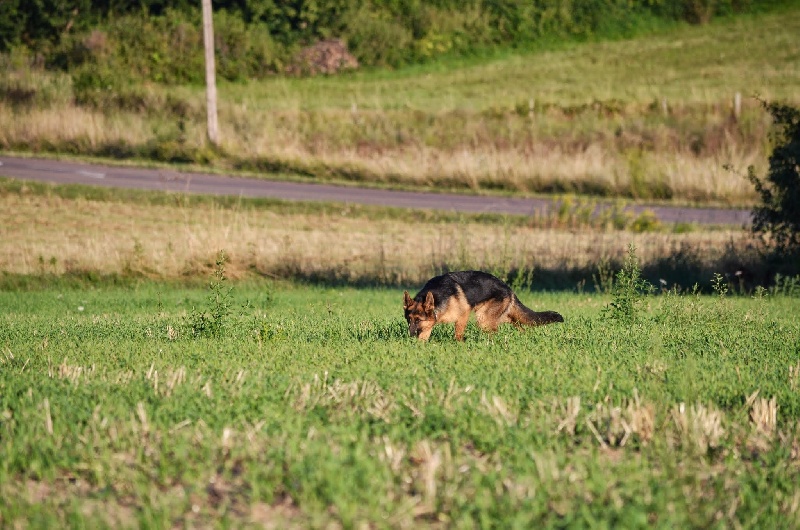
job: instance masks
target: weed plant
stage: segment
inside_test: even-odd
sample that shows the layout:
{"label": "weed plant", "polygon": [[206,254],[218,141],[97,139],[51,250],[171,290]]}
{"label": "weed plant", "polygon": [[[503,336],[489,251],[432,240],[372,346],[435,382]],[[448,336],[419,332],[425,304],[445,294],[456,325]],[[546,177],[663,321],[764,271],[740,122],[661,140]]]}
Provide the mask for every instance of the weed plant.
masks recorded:
{"label": "weed plant", "polygon": [[[610,318],[622,320],[630,324],[634,322],[647,296],[655,289],[647,280],[642,277],[642,272],[639,266],[635,246],[631,244],[628,248],[628,255],[623,268],[617,272],[615,280],[610,288],[613,299],[605,310]],[[597,273],[602,276],[603,272]]]}
{"label": "weed plant", "polygon": [[212,277],[209,283],[209,291],[206,308],[197,309],[193,307],[187,320],[193,336],[198,337],[212,337],[217,338],[222,336],[226,326],[226,322],[231,312],[231,292],[233,288],[226,285],[228,279],[225,275],[225,265],[228,258],[222,249],[218,252]]}
{"label": "weed plant", "polygon": [[776,274],[774,284],[770,287],[769,292],[774,296],[783,296],[796,297],[800,296],[800,275],[789,277]]}

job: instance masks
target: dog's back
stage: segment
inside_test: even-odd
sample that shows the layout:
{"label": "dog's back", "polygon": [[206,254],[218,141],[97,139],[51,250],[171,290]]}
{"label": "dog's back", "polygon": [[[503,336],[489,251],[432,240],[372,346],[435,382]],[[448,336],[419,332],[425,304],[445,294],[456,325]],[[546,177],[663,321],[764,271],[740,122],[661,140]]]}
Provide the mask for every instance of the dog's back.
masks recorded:
{"label": "dog's back", "polygon": [[428,281],[413,299],[418,302],[423,302],[428,292],[432,292],[434,296],[436,309],[441,310],[448,302],[451,297],[458,296],[462,293],[471,309],[483,302],[492,300],[501,301],[513,295],[512,291],[509,286],[493,275],[480,271],[460,271],[458,272],[450,272],[433,278]]}

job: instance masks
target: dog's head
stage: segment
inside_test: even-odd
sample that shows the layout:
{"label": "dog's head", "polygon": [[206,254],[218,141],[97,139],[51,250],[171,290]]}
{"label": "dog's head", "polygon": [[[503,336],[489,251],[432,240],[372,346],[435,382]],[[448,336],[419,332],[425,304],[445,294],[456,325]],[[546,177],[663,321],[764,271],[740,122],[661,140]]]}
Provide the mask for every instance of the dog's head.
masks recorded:
{"label": "dog's head", "polygon": [[419,338],[421,340],[428,340],[436,320],[434,309],[434,300],[432,292],[428,292],[424,302],[418,302],[412,299],[406,290],[404,293],[404,311],[405,317],[408,323],[410,336]]}

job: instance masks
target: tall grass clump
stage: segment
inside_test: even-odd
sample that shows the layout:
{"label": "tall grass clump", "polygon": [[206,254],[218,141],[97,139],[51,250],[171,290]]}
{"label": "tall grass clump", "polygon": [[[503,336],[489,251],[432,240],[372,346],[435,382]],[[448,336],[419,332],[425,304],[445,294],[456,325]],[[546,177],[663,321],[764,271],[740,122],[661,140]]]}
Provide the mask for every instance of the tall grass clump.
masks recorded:
{"label": "tall grass clump", "polygon": [[774,275],[774,281],[768,290],[771,295],[775,296],[800,297],[800,275],[790,276],[784,276],[779,273]]}
{"label": "tall grass clump", "polygon": [[[289,280],[336,285],[402,286],[419,283],[448,270],[480,269],[491,272],[523,289],[572,289],[579,281],[601,294],[610,294],[615,275],[625,261],[626,249],[620,240],[635,244],[642,275],[652,283],[668,287],[706,284],[715,271],[735,281],[740,292],[750,291],[757,285],[769,286],[775,274],[758,253],[757,241],[746,231],[734,228],[684,231],[625,232],[572,218],[472,215],[427,211],[414,211],[350,205],[281,202],[267,199],[229,198],[76,186],[55,186],[15,180],[0,180],[0,225],[7,229],[0,241],[0,287],[29,282],[41,284],[50,278],[83,281],[93,277],[133,282],[146,279],[205,284],[215,259],[207,249],[226,248],[225,276],[232,280]],[[796,276],[781,274],[780,290],[791,291],[788,281]],[[48,220],[31,224],[27,219]]]}

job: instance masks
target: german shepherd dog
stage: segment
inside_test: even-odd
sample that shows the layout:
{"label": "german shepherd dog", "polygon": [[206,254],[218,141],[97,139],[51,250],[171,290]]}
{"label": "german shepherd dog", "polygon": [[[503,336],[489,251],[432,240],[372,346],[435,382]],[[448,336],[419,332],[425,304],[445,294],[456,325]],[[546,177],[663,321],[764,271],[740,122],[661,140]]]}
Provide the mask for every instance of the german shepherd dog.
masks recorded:
{"label": "german shepherd dog", "polygon": [[404,310],[410,335],[424,341],[429,339],[433,326],[439,323],[455,323],[455,338],[461,342],[464,338],[464,334],[471,311],[475,311],[478,326],[485,331],[496,331],[500,324],[511,323],[518,327],[526,325],[533,326],[559,322],[563,322],[563,318],[559,313],[552,311],[536,312],[523,305],[508,285],[493,275],[479,271],[460,271],[447,273],[429,280],[412,300],[407,290],[404,294]]}

